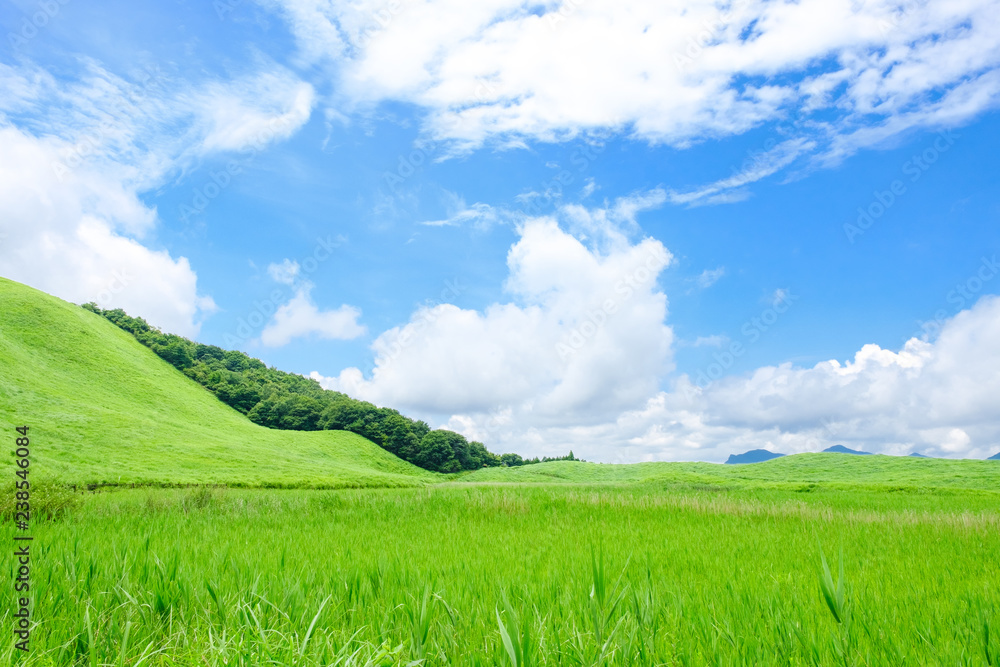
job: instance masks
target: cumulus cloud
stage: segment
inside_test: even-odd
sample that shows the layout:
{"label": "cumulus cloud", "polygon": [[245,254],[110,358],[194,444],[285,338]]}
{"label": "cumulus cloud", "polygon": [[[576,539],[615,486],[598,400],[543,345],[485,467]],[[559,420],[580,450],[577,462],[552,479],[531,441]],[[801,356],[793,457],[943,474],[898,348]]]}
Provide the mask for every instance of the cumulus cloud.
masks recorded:
{"label": "cumulus cloud", "polygon": [[[671,369],[671,329],[665,324],[667,297],[656,288],[657,276],[673,259],[661,242],[648,238],[629,243],[611,220],[637,209],[619,201],[612,209],[592,212],[561,211],[567,226],[552,218],[532,218],[519,227],[520,239],[510,248],[507,258],[509,275],[504,287],[512,300],[477,311],[446,304],[419,309],[406,324],[385,332],[374,341],[375,367],[369,378],[353,367],[332,378],[321,378],[324,385],[382,404],[429,413],[481,413],[508,410],[523,424],[592,423],[638,406],[656,389],[660,376]],[[594,235],[589,246],[566,229],[575,225],[589,229]],[[608,227],[597,235],[602,220]]]}
{"label": "cumulus cloud", "polygon": [[830,360],[803,369],[788,363],[760,368],[747,375],[728,377],[699,386],[686,375],[678,377],[670,390],[653,393],[642,408],[623,411],[613,419],[591,424],[522,425],[498,420],[494,414],[455,414],[448,422],[453,428],[484,437],[495,446],[530,451],[529,442],[549,454],[571,448],[582,457],[614,462],[653,460],[724,460],[730,455],[759,447],[785,453],[818,451],[834,444],[900,456],[916,450],[933,456],[983,458],[1000,450],[1000,428],[995,397],[1000,389],[1000,296],[984,296],[972,307],[947,320],[935,341],[912,338],[897,352],[872,344],[864,345],[849,362]]}
{"label": "cumulus cloud", "polygon": [[268,0],[287,17],[304,62],[334,61],[343,102],[356,107],[388,100],[404,101],[424,108],[426,135],[467,149],[489,142],[510,146],[533,140],[558,141],[593,132],[616,131],[650,142],[684,147],[707,138],[730,136],[767,123],[782,121],[792,130],[782,147],[756,168],[704,188],[674,194],[691,203],[730,201],[739,196],[728,189],[764,177],[804,154],[835,160],[915,127],[957,124],[997,105],[1000,88],[1000,27],[992,0],[929,4],[920,0],[805,0],[788,4],[751,0],[720,5],[713,0],[656,3],[637,0],[562,1],[542,4],[511,0],[470,3],[442,0],[413,3],[386,3],[381,0],[335,3],[320,0]]}
{"label": "cumulus cloud", "polygon": [[744,377],[727,378],[697,388],[687,377],[681,377],[673,392],[656,395],[643,410],[621,417],[634,430],[629,444],[652,452],[697,449],[718,459],[736,449],[727,439],[792,453],[814,450],[838,443],[890,454],[906,454],[915,449],[932,455],[983,457],[993,454],[1000,444],[1000,431],[995,396],[1000,387],[1000,298],[988,295],[947,322],[934,342],[912,338],[897,352],[872,344],[864,345],[850,362],[826,361],[809,368],[797,368],[790,364],[761,368]]}
{"label": "cumulus cloud", "polygon": [[0,142],[5,148],[0,161],[0,210],[5,211],[0,226],[0,274],[77,303],[95,301],[104,308],[120,307],[148,319],[153,324],[182,335],[193,336],[198,332],[200,318],[216,309],[212,299],[198,292],[196,275],[186,258],[173,258],[166,251],[153,249],[137,241],[132,235],[145,235],[155,222],[155,214],[115,175],[82,170],[66,174],[60,183],[54,172],[63,143],[53,139],[38,139],[10,126],[0,129]]}
{"label": "cumulus cloud", "polygon": [[[657,276],[672,259],[660,242],[632,234],[635,213],[663,197],[640,192],[627,201],[612,202],[597,210],[564,205],[554,217],[530,218],[517,227],[521,238],[508,251],[507,300],[478,311],[445,303],[417,310],[407,323],[384,332],[374,341],[374,370],[369,376],[352,367],[331,378],[312,373],[325,387],[416,413],[488,444],[492,449],[550,456],[571,450],[588,459],[615,462],[654,460],[724,460],[731,454],[760,447],[786,453],[817,451],[834,444],[899,455],[915,451],[946,457],[985,457],[1000,449],[1000,422],[996,399],[1000,386],[1000,297],[984,296],[971,308],[936,322],[936,337],[912,338],[899,351],[866,344],[848,361],[828,360],[807,369],[786,363],[712,381],[707,377],[671,376],[674,337],[667,320],[667,296],[657,288]],[[779,288],[761,299],[765,306],[786,308],[794,296]],[[727,348],[729,341],[719,335],[698,338],[693,346]],[[1000,272],[995,260],[984,260],[984,271]]]}
{"label": "cumulus cloud", "polygon": [[[193,337],[198,333],[202,319],[217,308],[210,297],[199,292],[196,273],[185,257],[176,258],[156,244],[157,211],[143,202],[139,195],[163,184],[170,176],[182,171],[191,160],[215,152],[263,146],[304,122],[312,93],[283,69],[273,68],[229,82],[179,84],[162,72],[151,70],[135,81],[127,81],[86,59],[77,74],[60,81],[25,60],[16,67],[0,63],[0,79],[13,94],[0,102],[0,211],[0,274],[75,302],[95,301],[103,307],[120,307],[166,330]],[[277,118],[278,130],[264,128]]]}
{"label": "cumulus cloud", "polygon": [[318,308],[311,297],[313,284],[306,282],[301,285],[289,302],[279,307],[262,332],[260,340],[265,346],[274,347],[284,346],[296,338],[315,336],[324,339],[349,340],[365,334],[367,329],[356,321],[361,315],[360,309],[347,305],[343,305],[336,309],[323,311]]}

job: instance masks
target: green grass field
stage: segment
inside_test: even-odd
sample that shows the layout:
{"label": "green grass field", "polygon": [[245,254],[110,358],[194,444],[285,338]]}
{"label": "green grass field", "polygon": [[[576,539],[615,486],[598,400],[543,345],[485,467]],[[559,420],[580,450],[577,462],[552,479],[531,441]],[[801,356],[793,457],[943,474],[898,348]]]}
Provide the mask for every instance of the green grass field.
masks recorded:
{"label": "green grass field", "polygon": [[[15,425],[28,424],[32,456],[32,636],[29,656],[15,650],[12,636],[0,650],[4,664],[116,666],[166,665],[505,665],[1000,665],[1000,461],[963,461],[826,454],[798,455],[742,467],[688,462],[610,465],[563,461],[445,476],[419,470],[350,433],[273,431],[256,426],[107,321],[70,304],[0,278],[0,434],[14,454]],[[5,465],[2,540],[13,546],[13,456]],[[1,620],[7,632],[14,624],[14,586],[9,585]],[[65,485],[148,485],[72,492]]]}
{"label": "green grass field", "polygon": [[749,465],[724,465],[705,463],[646,463],[623,465],[606,465],[560,461],[509,469],[493,468],[476,471],[462,478],[466,482],[556,483],[610,483],[653,482],[737,486],[748,485],[798,489],[813,484],[845,488],[881,486],[888,491],[941,488],[1000,490],[1000,467],[997,461],[927,459],[883,456],[855,456],[839,454],[802,454]]}
{"label": "green grass field", "polygon": [[[445,485],[422,488],[319,491],[152,489],[90,494],[63,518],[38,522],[34,532],[37,548],[32,665],[139,665],[989,665],[1000,654],[999,517],[994,492],[945,492],[932,510],[918,495],[874,493],[858,508],[857,492],[800,493],[762,488],[710,491],[651,483],[628,485]],[[832,569],[832,604],[821,594],[821,547]],[[845,585],[842,600],[835,593],[841,561]]]}

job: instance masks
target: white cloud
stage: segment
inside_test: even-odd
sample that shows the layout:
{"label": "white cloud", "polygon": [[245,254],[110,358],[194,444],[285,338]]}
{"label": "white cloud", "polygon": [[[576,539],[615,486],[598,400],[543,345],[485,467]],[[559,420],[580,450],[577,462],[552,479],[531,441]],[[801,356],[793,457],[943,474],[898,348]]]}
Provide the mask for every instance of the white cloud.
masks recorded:
{"label": "white cloud", "polygon": [[[416,311],[405,325],[388,330],[374,341],[375,369],[368,379],[357,369],[346,369],[336,378],[322,378],[323,384],[380,404],[428,413],[457,412],[471,414],[508,410],[520,424],[591,423],[641,405],[656,388],[660,377],[672,367],[670,348],[673,332],[664,322],[668,301],[655,285],[659,272],[672,261],[669,251],[651,237],[630,244],[614,226],[639,207],[640,195],[633,206],[623,200],[601,211],[561,210],[570,227],[583,223],[595,234],[590,248],[551,218],[531,218],[519,227],[520,239],[509,250],[507,261],[510,272],[504,287],[512,301],[493,304],[481,311],[466,310],[447,303]],[[598,234],[601,223],[608,227]]]}
{"label": "white cloud", "polygon": [[300,267],[298,262],[286,258],[281,264],[274,263],[270,264],[267,269],[268,275],[275,281],[281,284],[289,285],[293,285],[300,272]]}
{"label": "white cloud", "polygon": [[726,378],[700,389],[682,376],[675,391],[655,396],[643,411],[622,417],[635,428],[632,445],[668,452],[688,440],[716,459],[736,449],[725,440],[737,435],[743,446],[750,442],[788,452],[814,450],[838,443],[884,453],[905,454],[915,449],[932,455],[986,457],[1000,447],[1000,423],[995,397],[1000,389],[1000,297],[988,296],[948,321],[934,342],[911,339],[897,353],[872,344],[863,346],[848,364],[828,360],[810,368],[795,368],[790,364],[760,368],[748,376]]}
{"label": "white cloud", "polygon": [[[617,462],[652,460],[725,460],[728,455],[759,447],[787,453],[819,450],[836,443],[881,453],[904,454],[917,450],[930,455],[984,457],[1000,449],[1000,297],[990,296],[942,323],[936,340],[911,339],[898,352],[867,344],[847,363],[830,360],[805,369],[787,363],[697,386],[688,375],[674,376],[665,392],[660,383],[671,374],[674,339],[667,318],[667,297],[656,286],[656,276],[670,260],[669,252],[655,239],[633,240],[634,212],[663,199],[652,193],[642,193],[596,210],[564,205],[554,218],[531,218],[517,227],[521,238],[509,249],[506,288],[511,300],[470,311],[447,303],[417,310],[406,324],[382,333],[374,342],[375,370],[368,376],[352,367],[331,378],[312,373],[324,386],[416,414],[485,442],[494,450],[554,456],[570,449],[587,459]],[[720,336],[699,337],[692,345],[728,349],[729,341]],[[787,289],[778,289],[761,300],[771,306],[793,300]],[[1000,269],[984,260],[984,271]]]}
{"label": "white cloud", "polygon": [[693,280],[699,288],[706,289],[714,284],[725,275],[725,267],[718,267],[712,270],[706,269]]}
{"label": "white cloud", "polygon": [[785,288],[777,288],[771,295],[769,300],[772,307],[787,302],[790,298],[790,291]]}
{"label": "white cloud", "polygon": [[343,305],[334,310],[320,311],[311,298],[312,283],[305,282],[297,291],[290,301],[279,308],[265,327],[261,334],[261,343],[270,347],[284,346],[296,338],[314,336],[324,339],[350,340],[366,334],[366,328],[357,322],[361,314],[360,310],[351,306]]}
{"label": "white cloud", "polygon": [[[157,211],[143,202],[139,195],[161,185],[199,157],[216,151],[263,147],[266,142],[283,138],[307,117],[311,94],[285,70],[272,66],[231,82],[179,83],[163,72],[150,71],[145,78],[130,84],[92,61],[83,60],[77,76],[58,81],[26,60],[17,66],[0,65],[0,79],[13,94],[0,102],[0,211],[0,274],[75,302],[96,301],[103,307],[120,307],[166,330],[188,336],[197,336],[202,319],[216,309],[211,298],[199,292],[196,274],[185,257],[175,258],[156,244]],[[278,132],[265,132],[271,118],[284,122]]]}
{"label": "white cloud", "polygon": [[694,347],[720,347],[729,342],[728,337],[721,335],[712,335],[708,336],[699,336],[691,345]]}
{"label": "white cloud", "polygon": [[915,450],[933,456],[983,458],[1000,451],[1000,424],[996,396],[1000,388],[1000,297],[986,295],[973,307],[949,319],[934,342],[912,339],[896,352],[872,344],[864,345],[850,362],[826,361],[809,368],[797,368],[790,364],[763,367],[745,376],[727,377],[699,388],[684,374],[677,379],[672,389],[653,394],[642,408],[626,411],[601,423],[580,425],[570,421],[547,425],[498,424],[491,414],[457,414],[449,421],[452,427],[477,434],[495,448],[550,454],[571,449],[584,458],[615,462],[654,460],[699,460],[724,461],[729,455],[760,447],[784,453],[818,451],[834,444],[901,456]]}
{"label": "white cloud", "polygon": [[315,94],[311,86],[290,76],[285,71],[279,71],[260,73],[234,81],[212,83],[193,95],[192,105],[205,120],[205,135],[202,141],[202,149],[207,152],[218,151],[235,151],[251,147],[260,149],[269,144],[289,137],[303,125],[310,116]]}
{"label": "white cloud", "polygon": [[37,139],[11,126],[0,128],[0,143],[5,147],[0,162],[0,210],[4,211],[0,225],[0,274],[77,303],[95,301],[104,308],[119,307],[171,332],[191,336],[196,335],[201,317],[216,310],[211,298],[198,293],[196,275],[185,258],[174,259],[167,252],[147,247],[130,236],[146,234],[155,222],[155,212],[143,205],[133,190],[123,185],[116,175],[80,170],[66,174],[60,183],[53,170],[64,144],[55,139]]}
{"label": "white cloud", "polygon": [[530,140],[556,141],[607,128],[649,141],[682,147],[707,138],[738,134],[767,122],[786,120],[798,135],[788,140],[816,142],[808,148],[822,155],[844,155],[914,127],[959,123],[997,105],[1000,88],[1000,23],[992,0],[938,3],[915,0],[804,0],[790,4],[750,0],[721,6],[713,0],[664,3],[614,0],[562,1],[542,5],[516,0],[491,0],[471,4],[450,0],[431,0],[419,3],[388,3],[378,0],[334,4],[322,0],[271,0],[287,16],[306,62],[332,59],[345,103],[359,106],[395,99],[420,105],[428,112],[425,128],[430,137],[473,148],[488,140],[511,146]]}
{"label": "white cloud", "polygon": [[649,191],[632,193],[631,195],[620,197],[602,207],[596,208],[588,208],[578,204],[572,204],[561,207],[560,212],[570,231],[582,240],[589,241],[595,246],[606,249],[619,248],[628,245],[628,236],[637,234],[640,229],[635,217],[641,212],[657,208],[665,202],[666,194],[662,189],[658,188]]}
{"label": "white cloud", "polygon": [[773,174],[790,164],[801,155],[810,151],[816,147],[816,143],[802,138],[783,142],[765,151],[749,156],[739,170],[731,176],[687,192],[671,191],[668,196],[671,203],[693,206],[727,203],[732,203],[745,200],[749,195],[746,186]]}
{"label": "white cloud", "polygon": [[440,220],[426,221],[419,223],[426,226],[459,226],[470,225],[478,229],[485,229],[511,218],[511,214],[504,210],[495,208],[489,205],[478,202],[470,206],[466,204],[465,199],[451,192],[447,193],[448,205],[448,217]]}

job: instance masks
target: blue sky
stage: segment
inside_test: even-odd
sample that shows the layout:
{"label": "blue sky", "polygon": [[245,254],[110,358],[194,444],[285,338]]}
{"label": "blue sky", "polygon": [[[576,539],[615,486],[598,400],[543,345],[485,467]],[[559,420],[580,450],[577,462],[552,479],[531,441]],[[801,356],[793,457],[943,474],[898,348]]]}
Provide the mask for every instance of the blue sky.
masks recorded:
{"label": "blue sky", "polygon": [[299,0],[88,4],[7,2],[0,11],[0,172],[0,274],[72,300],[124,308],[170,331],[250,353],[279,368],[314,376],[325,385],[481,439],[494,450],[542,455],[573,451],[594,460],[715,459],[758,446],[791,453],[840,443],[886,453],[985,456],[1000,448],[1000,348],[998,190],[1000,28],[988,1],[932,8],[916,3],[806,1],[795,3],[485,2],[326,2]]}

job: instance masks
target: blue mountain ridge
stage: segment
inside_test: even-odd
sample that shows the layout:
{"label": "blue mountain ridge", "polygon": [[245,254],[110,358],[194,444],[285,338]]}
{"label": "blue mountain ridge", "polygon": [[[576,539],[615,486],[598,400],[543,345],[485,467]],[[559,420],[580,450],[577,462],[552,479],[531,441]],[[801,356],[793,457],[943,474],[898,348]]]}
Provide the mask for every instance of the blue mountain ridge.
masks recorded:
{"label": "blue mountain ridge", "polygon": [[730,455],[725,464],[745,464],[762,462],[783,456],[785,454],[777,453],[762,449],[754,449],[741,454]]}
{"label": "blue mountain ridge", "polygon": [[864,451],[851,449],[841,445],[835,445],[823,450],[823,453],[837,453],[857,455],[872,455],[872,453]]}
{"label": "blue mountain ridge", "polygon": [[[786,455],[763,449],[755,449],[739,454],[733,454],[726,460],[725,464],[745,464],[762,462]],[[872,453],[860,450],[854,450],[841,445],[835,445],[823,450],[823,453],[836,453],[856,455],[873,455]],[[935,458],[915,451],[905,456],[916,458]],[[1000,460],[1000,452],[991,456],[985,460]]]}

